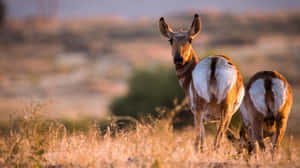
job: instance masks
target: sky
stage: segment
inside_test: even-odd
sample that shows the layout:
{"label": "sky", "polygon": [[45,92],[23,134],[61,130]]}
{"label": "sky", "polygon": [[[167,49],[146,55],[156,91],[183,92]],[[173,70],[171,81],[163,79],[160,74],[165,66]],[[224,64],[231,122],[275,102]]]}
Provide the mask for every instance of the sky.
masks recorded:
{"label": "sky", "polygon": [[[182,11],[190,9],[202,11],[215,10],[235,12],[252,11],[271,11],[283,9],[286,10],[293,10],[300,9],[300,0],[58,0],[58,6],[56,12],[56,16],[59,18],[93,17],[96,16],[107,16],[111,15],[120,16],[131,18],[144,16],[155,17],[178,11]],[[46,10],[39,8],[38,2],[54,1],[56,0],[4,0],[8,7],[9,16],[18,17],[23,18],[21,17],[33,16]]]}

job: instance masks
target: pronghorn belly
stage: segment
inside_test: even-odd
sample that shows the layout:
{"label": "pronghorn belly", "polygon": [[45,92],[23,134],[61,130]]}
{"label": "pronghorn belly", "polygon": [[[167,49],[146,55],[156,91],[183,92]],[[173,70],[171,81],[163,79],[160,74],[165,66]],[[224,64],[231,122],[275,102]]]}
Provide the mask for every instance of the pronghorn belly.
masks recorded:
{"label": "pronghorn belly", "polygon": [[250,85],[249,93],[251,100],[257,111],[261,113],[265,116],[267,115],[267,107],[265,99],[266,90],[265,89],[264,83],[264,79],[259,79],[254,82],[253,82],[251,86]]}
{"label": "pronghorn belly", "polygon": [[223,58],[219,58],[216,63],[215,72],[216,86],[212,86],[210,87],[215,87],[215,91],[216,91],[214,94],[217,99],[217,103],[219,104],[223,100],[226,98],[229,91],[233,86],[236,82],[237,76],[237,71],[229,61]]}
{"label": "pronghorn belly", "polygon": [[208,91],[210,79],[211,69],[210,70],[211,62],[211,58],[209,57],[207,57],[196,65],[196,66],[192,73],[193,83],[198,96],[199,96],[207,101],[205,102],[210,102],[210,95]]}
{"label": "pronghorn belly", "polygon": [[287,95],[287,89],[285,84],[282,80],[275,78],[273,78],[272,81],[272,90],[274,97],[274,105],[273,109],[271,106],[273,112],[277,113],[282,108],[286,101]]}
{"label": "pronghorn belly", "polygon": [[220,104],[217,104],[217,101],[214,99],[209,103],[208,104],[206,111],[204,111],[203,115],[202,113],[203,117],[202,115],[204,121],[206,122],[210,122],[219,121],[221,118],[222,108]]}

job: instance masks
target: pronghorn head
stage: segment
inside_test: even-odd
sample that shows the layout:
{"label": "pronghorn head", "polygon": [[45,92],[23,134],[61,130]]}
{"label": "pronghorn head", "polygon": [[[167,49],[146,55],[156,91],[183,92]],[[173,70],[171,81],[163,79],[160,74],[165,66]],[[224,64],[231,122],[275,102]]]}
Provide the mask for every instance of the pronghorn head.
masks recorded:
{"label": "pronghorn head", "polygon": [[174,59],[174,64],[179,65],[183,65],[191,60],[192,58],[191,51],[192,53],[192,44],[191,46],[192,41],[199,33],[201,29],[201,22],[200,18],[198,14],[194,14],[194,19],[190,28],[191,29],[187,31],[183,31],[175,32],[171,29],[165,21],[163,17],[160,18],[159,22],[159,26],[161,34],[165,37],[169,39],[170,44],[172,48],[172,55]]}

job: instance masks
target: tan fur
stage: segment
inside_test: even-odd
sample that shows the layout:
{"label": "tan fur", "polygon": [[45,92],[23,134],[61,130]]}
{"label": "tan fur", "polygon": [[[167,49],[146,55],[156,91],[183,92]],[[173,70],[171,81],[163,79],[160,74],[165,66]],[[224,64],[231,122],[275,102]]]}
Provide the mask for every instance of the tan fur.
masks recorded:
{"label": "tan fur", "polygon": [[[250,117],[246,118],[246,116],[241,113],[240,114],[243,122],[243,126],[240,133],[241,140],[245,147],[248,147],[249,151],[255,150],[257,141],[262,151],[265,149],[264,138],[269,137],[273,138],[271,140],[273,145],[273,149],[279,146],[282,139],[284,135],[289,114],[291,109],[292,103],[292,91],[290,86],[284,77],[275,71],[263,71],[255,74],[249,81],[246,86],[245,95],[243,102],[243,104],[247,110]],[[256,109],[251,99],[249,94],[249,90],[254,82],[259,79],[266,81],[274,79],[279,79],[285,83],[287,90],[287,94],[286,98],[285,103],[275,116],[272,112],[268,112],[265,116]],[[275,98],[272,92],[272,86],[267,86],[270,84],[265,84],[266,93],[265,96],[265,103],[267,107],[274,104]],[[249,126],[244,122],[249,120]]]}
{"label": "tan fur", "polygon": [[[222,102],[218,104],[215,97],[211,102],[207,102],[197,94],[194,86],[193,81],[192,73],[194,69],[198,62],[197,56],[196,56],[191,44],[191,40],[196,37],[199,33],[201,28],[201,24],[200,17],[196,14],[190,30],[186,32],[173,32],[171,28],[167,24],[163,18],[160,19],[160,30],[163,36],[167,37],[171,41],[172,53],[174,60],[176,70],[176,74],[181,86],[184,90],[187,98],[189,101],[190,108],[194,115],[194,121],[196,132],[196,138],[195,147],[197,151],[199,145],[199,141],[201,142],[200,146],[201,150],[204,145],[204,137],[205,132],[203,124],[204,120],[211,121],[220,121],[220,122],[214,144],[216,148],[218,147],[222,138],[222,136],[227,129],[234,111],[233,112],[233,107],[237,100],[238,94],[244,88],[241,76],[236,66],[231,59],[227,57],[222,55],[218,55],[212,59],[219,59],[223,58],[227,60],[234,68],[237,72],[237,79],[235,83],[228,93],[226,97]],[[210,81],[210,88],[208,89],[213,89],[214,85],[215,77],[213,72]],[[182,57],[182,61],[179,65],[176,61],[176,57]],[[211,71],[215,71],[215,68],[212,64]],[[206,114],[205,112],[208,110]]]}

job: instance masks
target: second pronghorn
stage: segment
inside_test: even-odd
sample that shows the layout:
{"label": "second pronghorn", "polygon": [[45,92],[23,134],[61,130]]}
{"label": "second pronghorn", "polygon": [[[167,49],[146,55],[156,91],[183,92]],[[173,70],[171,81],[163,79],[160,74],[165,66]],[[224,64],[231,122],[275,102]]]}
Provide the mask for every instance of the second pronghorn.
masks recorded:
{"label": "second pronghorn", "polygon": [[292,91],[290,86],[284,77],[275,71],[263,71],[255,74],[249,81],[246,86],[245,96],[242,104],[240,108],[240,114],[242,121],[243,125],[240,133],[240,137],[241,143],[244,147],[248,147],[248,151],[256,150],[256,142],[258,142],[260,149],[265,150],[264,137],[270,137],[273,144],[273,149],[275,149],[280,143],[284,135],[289,114],[291,109],[292,103]]}
{"label": "second pronghorn", "polygon": [[194,116],[194,122],[196,130],[196,138],[195,147],[198,151],[199,141],[201,142],[200,146],[203,150],[205,133],[203,122],[216,121],[220,121],[214,143],[215,147],[218,147],[223,134],[227,129],[232,116],[238,109],[242,101],[244,94],[244,88],[241,74],[231,59],[225,56],[218,55],[206,57],[199,62],[195,53],[192,47],[192,41],[199,33],[201,29],[201,23],[199,15],[195,14],[190,30],[175,32],[168,26],[163,17],[160,18],[159,25],[160,31],[163,36],[169,39],[172,50],[172,54],[174,61],[177,76],[180,86],[184,89],[186,96],[189,101],[189,106]]}

